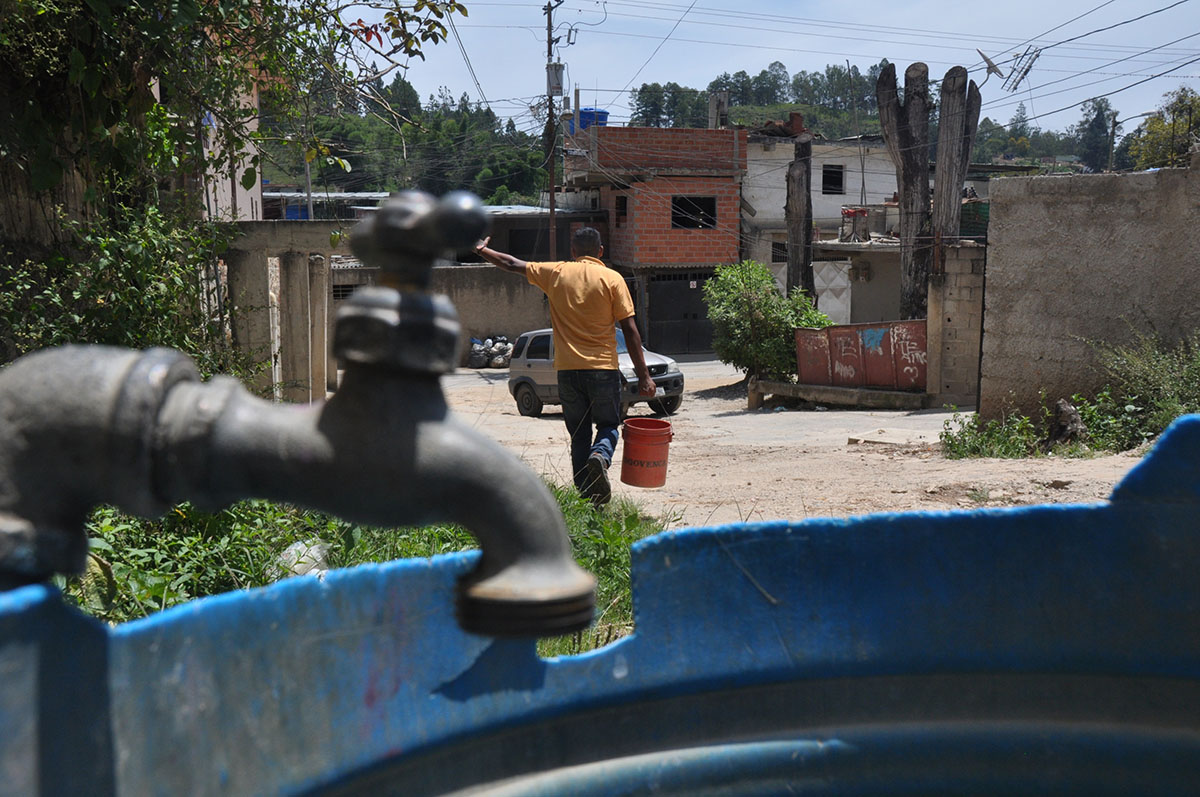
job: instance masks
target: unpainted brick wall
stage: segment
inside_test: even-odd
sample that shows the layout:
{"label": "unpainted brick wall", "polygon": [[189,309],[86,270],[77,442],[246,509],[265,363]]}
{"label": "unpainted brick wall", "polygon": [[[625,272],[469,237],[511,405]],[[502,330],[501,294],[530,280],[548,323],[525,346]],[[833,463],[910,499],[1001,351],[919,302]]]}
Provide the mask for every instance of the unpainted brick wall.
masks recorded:
{"label": "unpainted brick wall", "polygon": [[[604,202],[612,220],[610,255],[620,263],[655,264],[707,264],[736,262],[738,255],[738,235],[740,223],[740,185],[735,177],[698,177],[661,177],[634,184],[625,190],[606,190]],[[716,198],[716,227],[712,229],[676,229],[671,227],[671,205],[673,196],[711,196]],[[616,197],[623,194],[627,197],[627,215],[620,227],[616,220]]]}
{"label": "unpainted brick wall", "polygon": [[[695,169],[705,171],[744,171],[746,167],[747,133],[743,130],[714,130],[670,128],[612,127],[594,127],[588,129],[592,137],[590,150],[593,166],[621,173],[645,169],[658,170]],[[579,144],[589,141],[587,135],[575,138]]]}

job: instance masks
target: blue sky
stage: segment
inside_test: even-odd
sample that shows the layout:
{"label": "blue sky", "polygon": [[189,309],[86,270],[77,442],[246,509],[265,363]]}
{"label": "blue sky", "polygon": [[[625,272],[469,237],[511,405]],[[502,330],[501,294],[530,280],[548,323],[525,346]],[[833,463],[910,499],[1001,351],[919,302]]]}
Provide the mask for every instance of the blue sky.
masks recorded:
{"label": "blue sky", "polygon": [[[978,47],[1007,70],[1013,57],[1029,45],[1044,48],[1018,92],[1005,91],[1001,77],[992,76],[982,87],[983,115],[1007,123],[1020,101],[1041,128],[1062,130],[1081,119],[1080,102],[1097,95],[1108,95],[1121,119],[1157,108],[1163,94],[1185,84],[1200,89],[1200,0],[1067,0],[1057,3],[1014,0],[987,3],[935,0],[896,3],[871,0],[843,4],[765,0],[671,0],[565,0],[554,12],[559,57],[567,67],[567,87],[580,86],[582,105],[608,108],[612,123],[623,123],[629,114],[628,90],[646,82],[674,82],[702,90],[718,73],[744,70],[753,76],[777,59],[792,73],[850,62],[863,70],[885,57],[902,69],[914,61],[925,61],[934,80],[955,64],[967,66],[977,83],[985,80]],[[501,117],[512,117],[523,130],[535,128],[529,106],[545,93],[546,30],[545,3],[510,0],[463,0],[470,16],[454,18],[461,48],[455,38],[426,50],[426,61],[413,60],[406,74],[423,99],[444,85],[457,97],[465,92],[478,101],[482,96]]]}

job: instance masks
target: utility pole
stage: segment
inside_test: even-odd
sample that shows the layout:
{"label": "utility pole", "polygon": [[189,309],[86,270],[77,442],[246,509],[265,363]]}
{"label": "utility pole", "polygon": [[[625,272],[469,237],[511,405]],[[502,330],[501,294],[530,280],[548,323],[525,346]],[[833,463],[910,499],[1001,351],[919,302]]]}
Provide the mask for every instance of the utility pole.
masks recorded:
{"label": "utility pole", "polygon": [[548,116],[546,130],[547,142],[546,146],[547,158],[550,167],[549,190],[549,260],[557,260],[557,243],[555,209],[556,198],[555,194],[557,165],[555,147],[557,132],[557,121],[550,77],[553,57],[553,45],[559,40],[553,36],[552,12],[565,0],[549,0],[543,10],[547,18],[547,110]]}

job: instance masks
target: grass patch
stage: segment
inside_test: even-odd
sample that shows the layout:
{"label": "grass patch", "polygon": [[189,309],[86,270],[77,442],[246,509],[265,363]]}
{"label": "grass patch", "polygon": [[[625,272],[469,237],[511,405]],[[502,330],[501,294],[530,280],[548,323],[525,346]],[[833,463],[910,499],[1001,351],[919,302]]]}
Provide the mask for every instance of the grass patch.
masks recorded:
{"label": "grass patch", "polygon": [[943,425],[943,430],[939,436],[945,457],[952,459],[975,457],[1000,458],[1024,458],[1039,453],[1039,431],[1032,420],[1024,415],[1013,413],[998,419],[983,421],[975,414],[964,416],[956,411]]}
{"label": "grass patch", "polygon": [[[328,561],[331,567],[351,567],[359,564],[459,552],[479,547],[468,531],[452,524],[417,528],[381,529],[351,524],[326,514],[254,499],[211,514],[184,503],[157,520],[140,520],[105,506],[94,511],[87,526],[92,555],[83,577],[58,580],[68,600],[99,619],[114,624],[137,619],[195,598],[266,585],[276,579],[279,555],[292,543],[318,538],[329,545]],[[617,499],[602,509],[595,508],[574,489],[552,484],[550,488],[565,517],[577,561],[598,578],[597,618],[591,629],[569,637],[541,641],[538,651],[547,656],[577,653],[606,644],[632,631],[632,607],[630,591],[630,547],[635,541],[663,530],[665,522],[644,515],[634,503]]]}

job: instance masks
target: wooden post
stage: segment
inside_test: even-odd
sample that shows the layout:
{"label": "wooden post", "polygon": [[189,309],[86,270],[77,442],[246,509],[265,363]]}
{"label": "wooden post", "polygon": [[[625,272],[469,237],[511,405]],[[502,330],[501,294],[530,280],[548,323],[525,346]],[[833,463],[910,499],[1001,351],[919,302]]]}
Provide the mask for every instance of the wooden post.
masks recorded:
{"label": "wooden post", "polygon": [[812,211],[811,180],[812,134],[804,131],[795,137],[795,155],[787,170],[787,194],[785,212],[788,234],[787,291],[789,295],[798,288],[806,292],[816,305],[817,300],[812,263],[813,223]]}
{"label": "wooden post", "polygon": [[894,64],[888,64],[881,72],[876,88],[881,125],[885,143],[896,168],[899,193],[901,252],[901,293],[900,312],[902,321],[926,317],[928,283],[931,253],[931,227],[929,173],[929,102],[927,65],[918,62],[909,66],[905,73],[904,103],[900,103]]}
{"label": "wooden post", "polygon": [[981,104],[980,92],[974,81],[968,81],[966,69],[957,65],[947,72],[941,84],[939,134],[935,177],[932,228],[936,239],[954,244],[959,236],[961,220],[961,194],[976,133]]}

